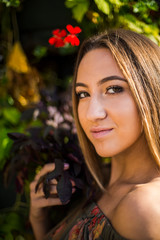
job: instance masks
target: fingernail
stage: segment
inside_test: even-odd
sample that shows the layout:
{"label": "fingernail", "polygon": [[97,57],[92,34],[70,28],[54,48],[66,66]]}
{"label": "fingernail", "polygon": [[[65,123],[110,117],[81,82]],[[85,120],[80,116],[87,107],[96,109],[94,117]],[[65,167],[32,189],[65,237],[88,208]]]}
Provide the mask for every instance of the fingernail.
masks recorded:
{"label": "fingernail", "polygon": [[74,187],[72,190],[72,195],[76,190]]}
{"label": "fingernail", "polygon": [[68,169],[69,168],[69,164],[68,163],[64,163],[64,169]]}

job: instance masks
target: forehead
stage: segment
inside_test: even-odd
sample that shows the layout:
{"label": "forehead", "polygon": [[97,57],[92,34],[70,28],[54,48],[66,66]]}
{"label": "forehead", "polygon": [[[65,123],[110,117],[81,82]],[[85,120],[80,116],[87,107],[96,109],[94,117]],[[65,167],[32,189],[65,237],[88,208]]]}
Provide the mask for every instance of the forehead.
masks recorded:
{"label": "forehead", "polygon": [[116,61],[109,50],[105,48],[98,48],[100,49],[96,49],[92,50],[85,54],[80,63],[78,68],[77,77],[77,82],[79,81],[86,80],[87,77],[94,78],[99,78],[96,80],[99,80],[105,77],[114,75],[118,75],[122,77],[123,77],[122,71],[120,69]]}

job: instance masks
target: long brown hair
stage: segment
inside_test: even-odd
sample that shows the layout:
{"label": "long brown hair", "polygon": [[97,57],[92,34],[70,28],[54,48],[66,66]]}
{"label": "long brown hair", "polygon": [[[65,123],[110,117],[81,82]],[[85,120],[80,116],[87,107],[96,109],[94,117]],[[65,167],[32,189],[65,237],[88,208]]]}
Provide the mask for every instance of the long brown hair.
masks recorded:
{"label": "long brown hair", "polygon": [[159,167],[160,165],[160,90],[160,48],[156,44],[146,37],[129,30],[119,29],[103,33],[92,37],[85,41],[81,46],[77,59],[74,76],[72,93],[73,109],[79,140],[85,159],[87,165],[90,171],[100,188],[104,190],[103,183],[103,176],[100,158],[97,154],[91,142],[89,141],[80,124],[77,111],[78,107],[78,99],[75,92],[75,86],[79,64],[86,53],[94,49],[101,48],[109,49],[119,66],[124,76],[127,80],[138,107],[144,128],[144,132],[151,152]]}

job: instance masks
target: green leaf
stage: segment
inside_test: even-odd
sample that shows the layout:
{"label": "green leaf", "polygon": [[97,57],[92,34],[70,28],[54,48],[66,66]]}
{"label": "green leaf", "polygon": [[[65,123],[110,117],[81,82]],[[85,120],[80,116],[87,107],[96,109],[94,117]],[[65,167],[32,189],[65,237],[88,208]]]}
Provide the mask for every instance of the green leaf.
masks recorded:
{"label": "green leaf", "polygon": [[0,214],[0,233],[1,235],[5,235],[5,239],[12,239],[12,236],[11,231],[14,230],[23,230],[25,229],[21,227],[22,225],[22,221],[23,221],[19,216],[19,215],[14,212],[12,212],[6,213],[8,212]]}
{"label": "green leaf", "polygon": [[147,4],[148,8],[152,9],[150,10],[158,11],[158,5],[156,1],[154,0],[147,0]]}
{"label": "green leaf", "polygon": [[111,163],[111,158],[109,157],[104,158],[102,159],[103,163],[107,164]]}
{"label": "green leaf", "polygon": [[80,4],[74,7],[72,11],[74,19],[78,20],[77,21],[77,22],[81,22],[85,14],[88,10],[89,5],[88,1],[85,2]]}
{"label": "green leaf", "polygon": [[38,119],[33,121],[32,121],[30,126],[33,127],[42,127],[42,122]]}
{"label": "green leaf", "polygon": [[96,4],[99,10],[103,12],[104,14],[109,15],[110,11],[110,8],[109,3],[104,0],[94,0],[94,1]]}
{"label": "green leaf", "polygon": [[3,111],[4,118],[10,122],[10,123],[14,125],[18,124],[18,123],[20,119],[20,115],[21,115],[20,113],[16,108],[12,107],[7,107],[9,108],[4,108]]}
{"label": "green leaf", "polygon": [[6,217],[5,219],[5,223],[3,223],[3,225],[1,227],[1,231],[8,232],[13,230],[22,231],[23,229],[23,220],[18,214],[14,212],[10,212]]}
{"label": "green leaf", "polygon": [[157,3],[153,0],[146,0],[144,1],[140,1],[136,2],[133,6],[133,12],[138,13],[138,12],[141,13],[145,13],[150,11],[147,10],[158,11],[158,7]]}
{"label": "green leaf", "polygon": [[43,46],[36,46],[33,52],[33,55],[39,59],[44,58],[42,57],[46,56],[47,52],[47,47]]}
{"label": "green leaf", "polygon": [[140,26],[140,21],[138,21],[138,19],[132,15],[131,14],[127,14],[124,16],[119,16],[118,21],[119,19],[119,23],[128,28],[134,31],[139,33],[143,33],[143,30],[141,24]]}
{"label": "green leaf", "polygon": [[77,1],[73,0],[66,0],[65,2],[65,6],[68,8],[72,8],[77,5]]}
{"label": "green leaf", "polygon": [[109,0],[110,4],[111,2],[112,4],[118,6],[116,7],[120,7],[125,4],[119,0]]}
{"label": "green leaf", "polygon": [[25,238],[23,236],[19,235],[14,239],[17,240],[25,240]]}
{"label": "green leaf", "polygon": [[68,8],[72,8],[72,10],[73,18],[77,20],[77,22],[81,22],[85,14],[88,10],[89,6],[89,0],[66,0],[65,3],[66,7]]}
{"label": "green leaf", "polygon": [[160,44],[160,37],[158,41],[158,37],[156,38],[152,35],[147,35],[147,37],[151,39],[151,40],[157,44],[159,44],[160,46],[159,42]]}
{"label": "green leaf", "polygon": [[7,233],[5,237],[5,240],[14,240],[13,235],[11,233]]}
{"label": "green leaf", "polygon": [[7,134],[9,130],[4,128],[2,130],[1,128],[0,144],[0,170],[2,170],[6,161],[7,157],[8,157],[9,153],[12,143],[12,142],[7,135]]}
{"label": "green leaf", "polygon": [[7,7],[19,7],[20,3],[20,0],[0,0],[0,3],[5,3]]}

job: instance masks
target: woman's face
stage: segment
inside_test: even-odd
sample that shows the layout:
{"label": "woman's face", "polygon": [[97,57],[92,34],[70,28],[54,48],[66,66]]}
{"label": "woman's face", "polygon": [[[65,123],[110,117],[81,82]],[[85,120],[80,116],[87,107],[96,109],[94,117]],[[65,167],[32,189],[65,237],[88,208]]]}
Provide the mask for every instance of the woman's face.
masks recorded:
{"label": "woman's face", "polygon": [[78,69],[76,85],[76,93],[79,99],[78,109],[78,113],[80,124],[87,136],[94,146],[98,154],[103,157],[113,157],[129,148],[137,141],[141,134],[141,120],[134,100],[128,84],[116,62],[112,56],[110,51],[104,48],[92,50],[85,55],[81,61]]}

